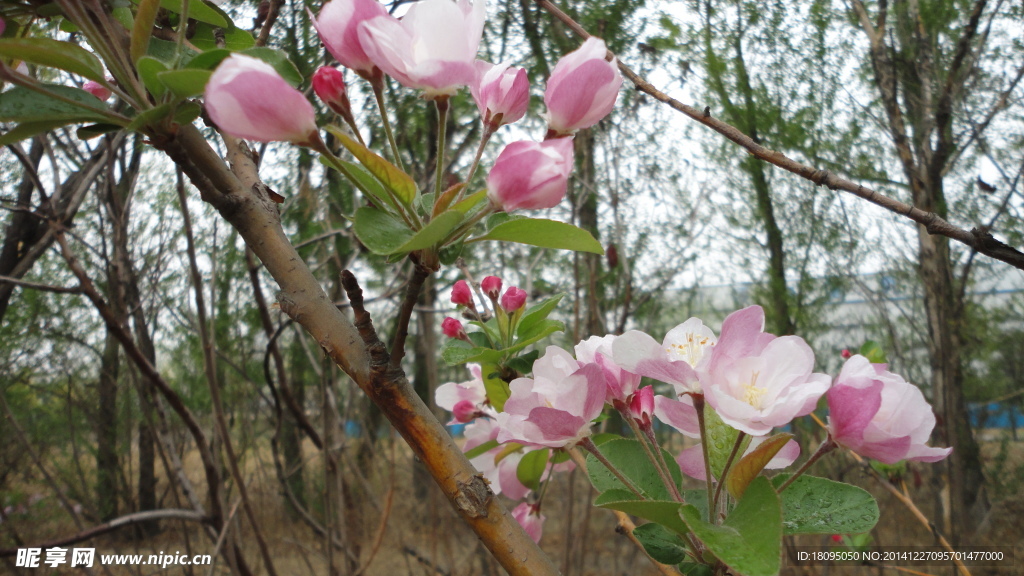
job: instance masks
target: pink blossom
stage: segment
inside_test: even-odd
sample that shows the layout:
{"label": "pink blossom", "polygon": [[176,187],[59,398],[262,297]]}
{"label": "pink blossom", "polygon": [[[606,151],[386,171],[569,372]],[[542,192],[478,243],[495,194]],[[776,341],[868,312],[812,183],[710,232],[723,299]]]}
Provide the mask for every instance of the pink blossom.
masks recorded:
{"label": "pink blossom", "polygon": [[613,406],[617,402],[627,405],[640,383],[641,377],[624,369],[613,361],[613,345],[619,336],[607,335],[602,337],[594,336],[577,344],[575,350],[577,360],[582,364],[596,364],[603,372],[607,388],[605,401]]}
{"label": "pink blossom", "polygon": [[103,101],[107,100],[112,94],[111,90],[99,83],[91,80],[83,83],[82,89]]}
{"label": "pink blossom", "polygon": [[359,28],[360,43],[371,60],[386,73],[407,87],[425,90],[425,97],[454,94],[459,87],[470,85],[476,78],[475,59],[483,29],[486,13],[484,0],[475,0],[472,4],[467,0],[425,0],[413,4],[401,21],[388,16],[379,16],[362,23]]}
{"label": "pink blossom", "polygon": [[527,297],[526,291],[512,285],[501,297],[501,306],[505,311],[505,312],[510,314],[522,308],[525,304]]}
{"label": "pink blossom", "polygon": [[841,356],[843,359],[847,359],[851,358],[852,354],[849,350],[845,348],[841,350]]}
{"label": "pink blossom", "polygon": [[313,108],[300,91],[293,88],[277,74],[274,68],[262,60],[236,53],[224,60],[213,73],[205,89],[205,104],[211,118],[221,130],[235,137],[262,142],[277,141],[288,141],[299,144],[309,143],[319,138]]}
{"label": "pink blossom", "polygon": [[723,324],[722,334],[701,377],[705,398],[725,423],[754,437],[768,433],[772,428],[786,425],[796,417],[807,415],[815,408],[818,400],[829,388],[830,380],[826,374],[813,373],[814,353],[802,338],[794,336],[777,337],[763,332],[763,309],[755,306],[731,314]]}
{"label": "pink blossom", "polygon": [[442,322],[442,331],[444,335],[450,338],[458,338],[465,335],[464,329],[462,323],[456,319],[451,317],[446,317]]}
{"label": "pink blossom", "polygon": [[500,278],[493,276],[487,276],[481,283],[481,288],[486,295],[492,300],[497,300],[503,284]]}
{"label": "pink blossom", "polygon": [[605,59],[607,50],[603,40],[591,37],[577,50],[561,58],[556,65],[548,81],[544,99],[548,110],[547,115],[549,130],[559,134],[566,134],[592,126],[609,114],[613,108],[622,80],[615,60],[610,62]]}
{"label": "pink blossom", "polygon": [[[698,480],[706,480],[705,469],[701,444],[683,450],[676,459],[683,473]],[[781,469],[790,466],[799,456],[801,452],[799,444],[793,440],[789,440],[768,463],[764,468],[769,469]],[[768,438],[767,436],[753,437],[743,455],[749,454]]]}
{"label": "pink blossom", "polygon": [[538,505],[532,505],[526,502],[522,502],[512,511],[512,515],[534,541],[538,544],[542,536],[543,527],[546,517],[540,514]]}
{"label": "pink blossom", "polygon": [[629,407],[631,416],[644,428],[650,427],[652,423],[652,415],[654,411],[654,402],[655,400],[653,386],[646,386],[638,390],[632,397]]}
{"label": "pink blossom", "polygon": [[[491,488],[495,494],[503,494],[514,500],[525,498],[531,490],[519,481],[516,473],[519,463],[526,454],[523,449],[510,451],[507,445],[500,445],[484,453],[471,459],[470,462],[490,483]],[[489,441],[496,440],[499,430],[494,419],[490,418],[478,418],[467,424],[465,431],[466,442],[464,446],[464,451],[468,451]]]}
{"label": "pink blossom", "polygon": [[312,86],[318,97],[334,111],[344,117],[351,116],[351,106],[347,95],[345,82],[342,73],[334,67],[322,66],[312,76]]}
{"label": "pink blossom", "polygon": [[529,83],[525,69],[511,67],[506,63],[495,65],[478,59],[476,66],[478,79],[470,85],[471,93],[477,105],[484,122],[494,129],[502,125],[514,123],[525,115],[529,101]]}
{"label": "pink blossom", "polygon": [[468,284],[465,280],[458,280],[453,287],[451,297],[452,304],[469,306],[473,303],[471,290]]}
{"label": "pink blossom", "polygon": [[592,364],[582,366],[567,352],[555,346],[549,346],[543,356],[534,363],[534,378],[517,378],[510,383],[511,394],[504,407],[505,411],[497,415],[499,428],[498,442],[513,441],[524,444],[558,448],[574,445],[591,433],[591,421],[601,413],[607,388],[600,368]]}
{"label": "pink blossom", "polygon": [[685,435],[694,438],[700,438],[699,422],[696,410],[694,406],[692,396],[688,395],[683,395],[676,399],[658,395],[654,397],[654,415],[661,421],[671,426]]}
{"label": "pink blossom", "polygon": [[847,361],[827,397],[830,412],[829,429],[835,442],[864,456],[889,464],[904,460],[935,462],[948,456],[953,448],[934,448],[926,445],[937,420],[919,388],[905,381],[902,377],[886,370],[886,364],[872,364],[865,356],[855,355]]}
{"label": "pink blossom", "polygon": [[626,370],[664,382],[672,384],[677,394],[698,393],[702,390],[696,369],[703,367],[706,362],[706,354],[717,341],[712,331],[697,318],[691,318],[669,331],[661,344],[645,333],[638,331],[629,331],[620,336],[613,346],[613,360]]}
{"label": "pink blossom", "polygon": [[372,78],[375,65],[368,56],[360,41],[359,26],[365,21],[376,18],[391,18],[382,4],[375,0],[334,0],[325,4],[320,12],[319,18],[311,18],[316,29],[328,51],[344,66],[355,71],[365,78]]}
{"label": "pink blossom", "polygon": [[[445,410],[455,412],[455,408],[462,402],[468,402],[473,408],[473,412],[483,412],[488,409],[486,391],[482,375],[482,367],[478,364],[469,363],[467,367],[472,377],[470,380],[458,383],[450,382],[438,386],[435,392],[435,402],[437,406]],[[460,410],[464,416],[468,412],[466,406],[462,406]],[[456,421],[465,422],[456,416]]]}
{"label": "pink blossom", "polygon": [[498,156],[487,178],[488,196],[495,205],[506,211],[521,209],[531,210],[555,207],[565,195],[569,176],[573,167],[573,143],[568,137],[537,143],[530,141],[519,141],[507,145]]}

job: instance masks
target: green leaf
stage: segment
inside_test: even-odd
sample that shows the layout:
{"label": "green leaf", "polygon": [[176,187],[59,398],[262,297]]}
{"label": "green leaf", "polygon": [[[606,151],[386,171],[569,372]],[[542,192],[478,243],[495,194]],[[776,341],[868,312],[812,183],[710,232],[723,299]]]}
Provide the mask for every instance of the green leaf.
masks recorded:
{"label": "green leaf", "polygon": [[886,355],[881,345],[874,341],[870,340],[863,344],[859,352],[860,354],[864,356],[872,363],[887,363]]}
{"label": "green leaf", "polygon": [[639,500],[632,492],[622,489],[614,489],[603,492],[595,499],[594,506],[622,511],[662,525],[675,532],[681,534],[687,533],[689,529],[678,513],[682,503],[671,501]]}
{"label": "green leaf", "polygon": [[526,453],[519,463],[516,472],[517,478],[523,485],[532,490],[537,491],[540,486],[540,481],[548,462],[550,454],[550,450],[546,449],[538,449]]}
{"label": "green leaf", "polygon": [[91,80],[106,82],[102,63],[94,54],[72,43],[46,38],[1,38],[0,43],[0,56],[8,58],[16,59],[43,66],[61,69]]}
{"label": "green leaf", "polygon": [[20,86],[16,86],[0,94],[0,121],[26,123],[47,122],[51,123],[61,121],[65,124],[80,122],[110,122],[109,118],[101,112],[107,108],[99,99],[85,91],[75,87],[47,84],[43,86],[47,92],[66,98],[69,102]]}
{"label": "green leaf", "polygon": [[361,207],[356,212],[354,218],[354,231],[358,239],[372,252],[376,254],[386,255],[398,252],[400,248],[412,238],[412,233],[405,224],[383,211],[368,207]]}
{"label": "green leaf", "polygon": [[131,62],[137,62],[147,54],[154,24],[159,10],[159,0],[139,0],[138,7],[131,30],[130,49]]}
{"label": "green leaf", "polygon": [[[709,458],[714,478],[721,478],[721,474],[738,437],[739,431],[724,423],[719,416],[710,405],[705,404],[705,414],[706,436],[709,453]],[[744,440],[737,453],[737,458],[742,455],[750,441],[749,434]]]}
{"label": "green leaf", "polygon": [[734,498],[740,499],[750,482],[761,473],[764,468],[779,451],[794,437],[790,433],[779,433],[767,439],[733,465],[729,472],[726,485],[729,492]]}
{"label": "green leaf", "polygon": [[561,293],[550,297],[530,307],[523,313],[516,330],[516,335],[521,335],[528,332],[540,321],[546,319],[549,314],[553,311],[565,294]]}
{"label": "green leaf", "polygon": [[[599,449],[606,459],[650,499],[667,501],[672,499],[669,491],[662,481],[655,466],[647,457],[645,452],[637,440],[621,438],[604,443]],[[627,488],[592,454],[587,454],[588,474],[593,485],[600,493],[613,489],[623,489]],[[663,450],[673,479],[677,487],[681,481],[681,473],[673,457]]]}
{"label": "green leaf", "polygon": [[521,374],[529,374],[532,370],[533,365],[539,356],[540,352],[539,350],[533,350],[531,352],[511,358],[506,363],[505,365]]}
{"label": "green leaf", "polygon": [[706,521],[709,517],[708,510],[708,501],[706,489],[682,490],[682,495],[686,503],[693,506],[701,513],[701,517]]}
{"label": "green leaf", "polygon": [[468,362],[486,362],[495,364],[502,361],[503,357],[501,352],[488,348],[471,346],[466,342],[459,340],[451,339],[444,346],[441,351],[442,359],[450,366],[464,364]]}
{"label": "green leaf", "polygon": [[464,198],[455,204],[452,209],[460,212],[465,215],[470,213],[475,208],[480,205],[481,201],[486,198],[486,190],[483,190],[470,195]]}
{"label": "green leaf", "polygon": [[114,6],[111,11],[111,15],[127,30],[134,30],[134,17],[130,8],[125,4],[118,5],[112,2]]}
{"label": "green leaf", "polygon": [[411,177],[383,158],[356,141],[336,127],[329,125],[325,128],[337,138],[353,156],[389,190],[400,203],[409,207],[415,198],[418,191],[415,182]]}
{"label": "green leaf", "polygon": [[429,248],[438,244],[459,226],[463,218],[462,214],[450,209],[434,218],[398,250],[402,252],[410,252]]}
{"label": "green leaf", "polygon": [[121,130],[123,127],[114,124],[104,123],[99,123],[80,127],[76,131],[76,136],[82,140],[86,140],[100,136],[109,133]]}
{"label": "green leaf", "polygon": [[297,67],[291,61],[284,52],[266,47],[256,47],[244,50],[241,53],[264,61],[274,67],[284,80],[294,87],[298,87],[303,82],[303,78]]}
{"label": "green leaf", "polygon": [[643,546],[648,555],[656,561],[668,565],[675,565],[687,558],[685,544],[678,534],[669,530],[662,525],[653,522],[633,528],[632,533]]}
{"label": "green leaf", "polygon": [[26,139],[38,134],[50,131],[68,124],[66,120],[54,120],[52,121],[40,121],[26,122],[19,124],[12,129],[0,135],[0,146],[6,146]]}
{"label": "green leaf", "polygon": [[159,72],[157,76],[160,82],[179,98],[187,98],[202,94],[208,81],[212,75],[212,71],[188,68],[172,70],[163,72]]}
{"label": "green leaf", "polygon": [[157,124],[163,119],[170,115],[171,111],[171,104],[162,104],[153,108],[146,110],[135,117],[127,128],[130,131],[137,131],[142,129],[143,127]]}
{"label": "green leaf", "polygon": [[473,459],[495,448],[499,445],[497,440],[489,440],[465,452],[464,455],[467,459]]}
{"label": "green leaf", "polygon": [[140,77],[145,87],[154,97],[159,98],[166,94],[167,88],[159,79],[158,75],[168,70],[168,66],[161,60],[150,56],[144,56],[138,60],[136,67]]}
{"label": "green leaf", "polygon": [[489,230],[484,236],[474,238],[473,241],[486,240],[509,241],[547,248],[570,250],[603,254],[604,250],[601,245],[589,232],[567,223],[544,219],[523,218],[502,223]]}
{"label": "green leaf", "polygon": [[691,562],[684,562],[679,565],[680,572],[686,576],[714,576],[714,571],[713,567],[707,564]]}
{"label": "green leaf", "polygon": [[232,54],[231,50],[215,48],[217,49],[206,50],[200,53],[190,60],[186,67],[190,68],[206,70],[213,70],[225,59]]}
{"label": "green leaf", "polygon": [[520,350],[556,332],[564,331],[565,327],[564,323],[560,321],[547,319],[534,323],[530,330],[522,332],[514,344],[503,351],[507,354]]}
{"label": "green leaf", "polygon": [[[349,174],[342,173],[347,178],[351,177],[353,185],[357,187],[363,193],[366,200],[374,203],[378,208],[385,207],[390,207],[397,210],[398,206],[379,181],[367,170],[362,165],[342,160],[338,161],[348,170]],[[321,154],[319,162],[331,169],[337,170],[332,161]]]}
{"label": "green leaf", "polygon": [[705,522],[696,508],[690,505],[681,507],[678,514],[699,539],[705,543],[712,553],[736,572],[748,576],[774,576],[779,572],[781,561],[782,527],[782,516],[779,498],[766,477],[757,477],[748,487],[746,492],[726,519],[723,525],[716,525]]}
{"label": "green leaf", "polygon": [[[783,512],[783,528],[786,534],[856,534],[870,531],[879,520],[879,510],[875,499],[866,491],[858,487],[824,478],[802,475],[780,494]],[[781,474],[772,478],[773,485],[777,487],[789,478],[790,474]]]}
{"label": "green leaf", "polygon": [[[255,46],[255,40],[250,32],[240,27],[236,27],[231,30],[224,33],[224,48],[233,51],[243,51],[251,48]],[[195,27],[195,34],[190,38],[190,42],[195,46],[205,51],[213,49],[220,48],[215,31],[219,28],[209,24],[201,23]]]}
{"label": "green leaf", "polygon": [[[233,23],[220,12],[200,0],[190,0],[188,10],[188,18],[214,25],[225,29],[233,27]],[[176,14],[180,14],[182,6],[181,0],[160,0],[160,7]]]}
{"label": "green leaf", "polygon": [[169,41],[156,38],[150,38],[147,54],[162,61],[168,66],[175,65],[185,65],[199,53],[187,46],[182,46],[180,54],[178,51],[178,45],[174,42]]}
{"label": "green leaf", "polygon": [[481,366],[481,372],[487,396],[490,403],[498,412],[502,412],[506,401],[510,396],[510,391],[509,384],[500,378],[501,371],[497,365],[492,363],[488,363]]}
{"label": "green leaf", "polygon": [[450,266],[454,265],[462,254],[464,247],[464,242],[460,241],[444,246],[438,253],[439,260],[443,266]]}
{"label": "green leaf", "polygon": [[175,111],[173,119],[176,123],[184,125],[186,124],[190,124],[200,116],[202,109],[200,105],[192,101],[187,101],[180,104]]}

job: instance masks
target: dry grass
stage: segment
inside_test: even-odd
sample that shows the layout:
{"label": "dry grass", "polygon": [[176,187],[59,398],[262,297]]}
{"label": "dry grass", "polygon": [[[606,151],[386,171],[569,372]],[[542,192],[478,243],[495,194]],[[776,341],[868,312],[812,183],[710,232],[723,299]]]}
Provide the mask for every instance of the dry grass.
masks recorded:
{"label": "dry grass", "polygon": [[[425,475],[411,467],[412,456],[400,441],[386,441],[371,469],[360,475],[351,470],[356,446],[343,449],[348,466],[344,476],[355,503],[341,514],[348,526],[346,542],[366,576],[420,575],[479,576],[503,573]],[[588,506],[593,497],[586,479],[576,472],[557,476],[545,497],[543,512],[548,518],[542,545],[567,576],[607,576],[657,574],[641,552],[615,531],[616,521],[609,512]],[[325,539],[288,511],[276,479],[268,447],[261,445],[246,452],[243,472],[279,574],[328,574],[329,557]],[[888,546],[932,545],[931,535],[898,502],[858,468],[838,457],[829,462],[828,475],[869,489],[878,499],[883,516],[873,534],[875,543]],[[168,520],[159,536],[137,541],[130,529],[79,545],[97,547],[97,554],[211,553],[213,546],[196,524]],[[994,571],[974,570],[975,576],[1024,574],[1024,500],[1019,482],[1010,496],[994,506],[984,534],[975,535],[975,543],[1017,546],[1017,568]],[[7,526],[0,526],[0,546],[14,545],[11,527],[24,542],[41,542],[76,531],[54,497],[49,496],[31,506],[28,516],[12,516]],[[936,494],[928,465],[915,465],[906,479],[907,489],[925,514],[935,519]],[[322,521],[323,466],[316,451],[307,445],[306,454],[317,455],[307,462],[306,479],[312,513]],[[788,567],[783,573],[804,576],[866,576],[897,571],[878,568]],[[265,574],[248,524],[240,509],[234,517],[244,555],[258,573]],[[110,574],[190,574],[184,567],[111,567]],[[1024,442],[1009,443],[1003,470],[1024,469]],[[202,469],[195,453],[188,453],[183,461],[188,475],[197,487],[203,485]],[[393,485],[394,498],[378,553],[371,553]],[[5,487],[11,493],[46,493],[45,485],[23,484]],[[158,492],[163,495],[163,507],[175,507],[166,478],[161,476]],[[333,561],[343,574],[351,570],[343,551],[333,550]],[[68,568],[53,570],[48,568],[23,571],[32,575],[77,573]],[[996,461],[1000,442],[985,443],[986,461]],[[800,537],[800,545],[821,545],[827,537]],[[54,469],[73,470],[70,461],[49,460]],[[222,558],[217,558],[213,574],[228,574]],[[942,568],[922,570],[934,575],[951,573]],[[229,504],[237,502],[237,491],[228,491]],[[208,566],[191,573],[206,576]],[[814,473],[826,476],[824,468]]]}

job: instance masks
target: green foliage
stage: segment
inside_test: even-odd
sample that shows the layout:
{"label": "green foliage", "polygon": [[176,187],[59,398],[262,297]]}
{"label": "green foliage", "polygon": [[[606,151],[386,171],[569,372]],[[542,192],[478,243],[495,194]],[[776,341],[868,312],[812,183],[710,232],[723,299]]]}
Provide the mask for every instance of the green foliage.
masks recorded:
{"label": "green foliage", "polygon": [[[637,440],[620,438],[605,443],[599,449],[603,456],[610,462],[647,497],[653,500],[670,501],[672,497],[653,464],[648,458]],[[587,469],[590,480],[596,490],[603,493],[610,490],[622,490],[626,488],[594,455],[590,454],[587,457]],[[664,452],[672,477],[677,487],[681,482],[681,471],[670,454]]]}
{"label": "green foliage", "polygon": [[779,497],[766,478],[760,477],[752,482],[743,496],[722,525],[710,524],[701,518],[700,512],[694,506],[683,506],[679,512],[686,524],[717,558],[739,573],[749,576],[774,576],[781,569],[782,519]]}
{"label": "green foliage", "polygon": [[514,242],[547,248],[562,249],[603,254],[604,250],[599,242],[588,232],[572,225],[557,221],[542,219],[524,219],[512,220],[499,224],[490,229],[485,235],[473,238],[472,241],[491,240]]}
{"label": "green foliage", "polygon": [[635,528],[632,533],[640,542],[648,554],[655,560],[664,564],[673,565],[682,562],[687,556],[687,548],[678,534],[669,530],[662,525],[652,522]]}
{"label": "green foliage", "polygon": [[[879,517],[878,507],[873,497],[863,489],[847,484],[813,476],[802,475],[781,493],[783,514],[782,522],[785,534],[850,534],[868,532],[875,526]],[[789,478],[790,474],[781,474],[772,478],[772,484],[777,487]]]}

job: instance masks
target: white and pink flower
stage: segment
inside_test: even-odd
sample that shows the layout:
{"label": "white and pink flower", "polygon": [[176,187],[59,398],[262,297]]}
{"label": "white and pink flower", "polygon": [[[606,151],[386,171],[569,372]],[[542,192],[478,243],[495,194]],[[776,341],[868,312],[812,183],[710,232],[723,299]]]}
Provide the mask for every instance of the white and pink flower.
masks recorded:
{"label": "white and pink flower", "polygon": [[951,453],[952,448],[934,448],[926,445],[937,420],[919,388],[907,382],[899,375],[889,372],[884,364],[872,364],[865,356],[853,355],[846,363],[827,397],[830,412],[829,428],[833,441],[862,455],[889,464],[904,460],[932,462],[942,460]]}
{"label": "white and pink flower", "polygon": [[603,40],[591,36],[579,49],[562,57],[555,66],[548,81],[544,97],[546,106],[549,129],[556,134],[568,134],[594,125],[610,113],[614,106],[622,80],[615,61],[605,60],[607,50]]}
{"label": "white and pink flower", "polygon": [[528,141],[520,141],[509,144],[500,153],[487,177],[487,194],[494,205],[506,211],[521,209],[533,210],[554,207],[565,197],[569,176],[573,168],[573,143],[571,138],[560,138],[539,143]]}

